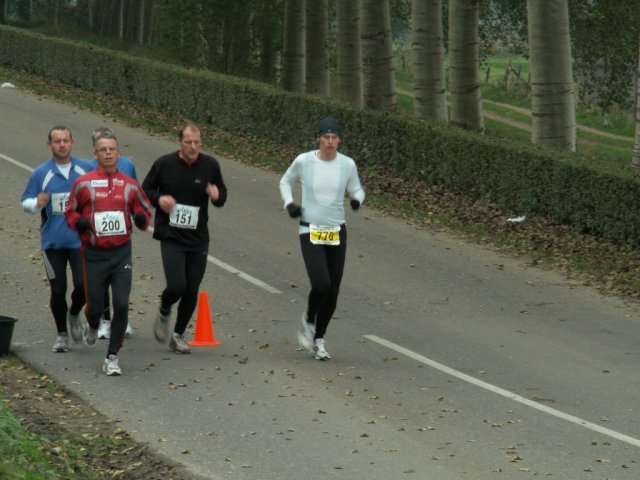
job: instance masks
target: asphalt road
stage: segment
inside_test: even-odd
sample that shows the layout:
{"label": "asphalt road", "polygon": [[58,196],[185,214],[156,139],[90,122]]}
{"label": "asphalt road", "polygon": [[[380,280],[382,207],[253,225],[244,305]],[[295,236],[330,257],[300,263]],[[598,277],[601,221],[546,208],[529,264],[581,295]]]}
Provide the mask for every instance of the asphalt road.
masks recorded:
{"label": "asphalt road", "polygon": [[63,355],[50,352],[55,333],[48,307],[48,289],[39,251],[38,216],[24,213],[18,201],[32,168],[47,158],[46,135],[51,126],[61,123],[73,129],[78,157],[90,155],[90,130],[99,125],[114,127],[124,154],[132,158],[142,179],[155,158],[178,147],[175,141],[123,126],[102,117],[5,87],[0,90],[0,246],[3,251],[0,264],[0,314],[18,318],[12,343],[17,354],[99,409],[152,448],[213,479],[388,479],[481,480],[529,478],[533,475],[559,479],[640,479],[639,357],[640,352],[638,308],[601,295],[551,272],[526,267],[522,262],[443,234],[422,230],[364,207],[357,213],[348,212],[349,238],[346,272],[337,311],[326,338],[333,360],[321,363],[297,349],[295,334],[308,289],[296,235],[296,224],[284,213],[279,196],[277,175],[222,158],[221,165],[230,196],[226,207],[211,212],[211,259],[202,287],[208,294],[218,347],[197,347],[192,355],[179,356],[154,340],[151,327],[164,281],[157,242],[147,233],[134,232],[134,282],[130,311],[134,333],[119,356],[124,376],[107,378],[100,370],[107,343],[100,340],[94,349],[79,344]]}

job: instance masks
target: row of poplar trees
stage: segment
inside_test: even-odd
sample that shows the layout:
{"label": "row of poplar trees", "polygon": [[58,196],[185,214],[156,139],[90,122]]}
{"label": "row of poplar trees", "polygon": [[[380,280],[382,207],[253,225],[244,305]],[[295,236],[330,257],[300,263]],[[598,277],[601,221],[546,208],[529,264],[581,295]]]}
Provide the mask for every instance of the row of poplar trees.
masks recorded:
{"label": "row of poplar trees", "polygon": [[[414,109],[417,116],[450,123],[475,132],[484,132],[479,61],[479,22],[480,0],[448,0],[448,67],[445,71],[445,50],[442,0],[411,0],[412,68],[414,82]],[[566,0],[528,0],[526,4],[530,55],[533,127],[532,142],[536,144],[549,144],[569,150],[576,150],[575,98],[572,74],[568,9]],[[388,0],[337,0],[336,16],[337,34],[336,96],[347,101],[370,108],[393,110],[395,106],[393,48]],[[327,37],[327,0],[287,0],[285,12],[285,36],[281,85],[284,89],[330,95]]]}
{"label": "row of poplar trees", "polygon": [[[391,11],[409,5],[412,52],[411,68],[414,80],[414,110],[416,116],[449,123],[475,132],[484,132],[481,91],[479,27],[481,0],[209,0],[205,2],[189,0],[0,0],[0,22],[11,4],[19,17],[30,18],[33,11],[48,10],[48,21],[56,28],[61,15],[73,11],[95,34],[114,37],[132,44],[153,46],[188,65],[209,68],[234,75],[245,75],[248,68],[257,68],[260,79],[278,84],[286,90],[333,96],[357,106],[394,111],[396,107],[396,96]],[[576,149],[575,83],[573,78],[569,7],[572,0],[514,0],[506,2],[511,9],[526,17],[526,32],[530,65],[531,108],[533,121],[532,143],[550,145],[571,151]],[[632,163],[640,165],[640,95],[636,93],[636,139]],[[482,0],[484,8],[505,4],[505,0]],[[627,0],[597,0],[604,3],[628,4]]]}
{"label": "row of poplar trees", "polygon": [[[414,111],[417,116],[451,124],[476,132],[484,132],[481,91],[479,22],[480,16],[480,0],[448,0],[448,18],[443,18],[443,0],[411,0],[412,68],[414,83]],[[576,94],[573,76],[569,10],[567,0],[521,0],[522,8],[526,8],[527,30],[531,77],[532,144],[552,146],[570,151],[576,151]],[[395,110],[393,47],[388,0],[336,0],[337,54],[335,95],[343,100],[370,108]],[[287,0],[285,11],[285,35],[281,84],[284,89],[330,95],[327,25],[328,0]],[[636,133],[632,164],[640,167],[640,89],[636,80]],[[448,68],[445,70],[445,41],[443,23],[446,19],[447,23]],[[640,78],[640,53],[637,78]]]}

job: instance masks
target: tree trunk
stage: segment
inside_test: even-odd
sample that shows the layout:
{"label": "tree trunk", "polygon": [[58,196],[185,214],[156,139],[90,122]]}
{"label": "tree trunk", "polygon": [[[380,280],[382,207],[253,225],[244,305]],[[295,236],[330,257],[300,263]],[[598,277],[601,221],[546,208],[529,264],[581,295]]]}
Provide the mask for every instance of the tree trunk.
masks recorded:
{"label": "tree trunk", "polygon": [[143,0],[131,0],[124,6],[123,25],[123,41],[126,43],[134,43],[137,37],[138,19],[138,12],[139,14],[138,4]]}
{"label": "tree trunk", "polygon": [[114,2],[117,0],[107,0],[109,1],[96,2],[95,19],[96,28],[98,35],[112,37],[114,34],[112,24],[113,26],[114,14]]}
{"label": "tree trunk", "polygon": [[252,11],[234,2],[227,2],[225,7],[220,9],[222,16],[222,58],[223,72],[232,75],[242,75],[248,73],[252,46],[252,41],[250,29]]}
{"label": "tree trunk", "polygon": [[283,54],[283,61],[281,77],[281,85],[283,89],[291,91],[302,92],[304,88],[304,78],[305,26],[304,22],[305,4],[305,0],[286,0],[285,7],[284,37]]}
{"label": "tree trunk", "polygon": [[414,92],[414,111],[416,116],[444,122],[448,122],[448,115],[446,99],[446,88],[444,62],[442,0],[412,0],[412,40],[413,62]]}
{"label": "tree trunk", "polygon": [[574,85],[572,73],[572,61],[570,39],[568,5],[567,0],[527,0],[528,31],[529,41],[532,96],[532,116],[533,120],[532,143],[559,147],[571,151],[576,150],[576,130]]}
{"label": "tree trunk", "polygon": [[394,77],[393,56],[389,0],[362,0],[361,9],[362,28],[363,74],[363,99],[365,107],[384,110],[395,110],[396,103],[394,89]]}
{"label": "tree trunk", "polygon": [[137,41],[138,45],[143,45],[145,36],[145,0],[139,0],[138,8],[137,37]]}
{"label": "tree trunk", "polygon": [[[33,4],[32,0],[19,0],[17,5],[18,15],[19,18],[28,25],[30,25],[32,20],[33,8]],[[8,0],[7,3],[8,5]]]}
{"label": "tree trunk", "polygon": [[0,0],[0,24],[6,24],[7,22],[7,0]]}
{"label": "tree trunk", "polygon": [[118,19],[118,39],[122,42],[124,38],[124,21],[125,1],[127,0],[120,0],[119,2]]}
{"label": "tree trunk", "polygon": [[145,30],[145,36],[144,41],[145,45],[152,45],[156,42],[155,34],[156,20],[158,8],[158,5],[155,0],[149,0],[147,3],[147,26]]}
{"label": "tree trunk", "polygon": [[361,58],[362,52],[360,34],[360,0],[337,0],[336,8],[337,24],[337,67],[336,71],[337,89],[336,97],[358,107],[362,107],[362,63]]}
{"label": "tree trunk", "polygon": [[635,127],[635,140],[633,153],[632,158],[632,165],[640,168],[640,47],[639,49],[638,68],[636,78],[636,104]]}
{"label": "tree trunk", "polygon": [[449,5],[449,83],[451,107],[451,124],[476,132],[483,133],[484,127],[481,98],[481,81],[479,61],[479,0],[450,0]]}
{"label": "tree trunk", "polygon": [[154,30],[156,15],[157,6],[154,0],[149,0],[147,3],[147,12],[145,16],[145,20],[146,24],[144,31],[145,31],[145,36],[144,43],[148,45],[152,45],[154,41]]}
{"label": "tree trunk", "polygon": [[53,0],[52,3],[52,23],[55,31],[59,29],[59,0]]}
{"label": "tree trunk", "polygon": [[87,3],[88,22],[88,26],[91,31],[95,30],[94,29],[94,15],[93,0],[88,0]]}
{"label": "tree trunk", "polygon": [[310,0],[306,2],[306,40],[305,91],[308,93],[316,93],[329,96],[330,92],[329,67],[329,60],[327,40],[328,32],[328,0]]}
{"label": "tree trunk", "polygon": [[261,0],[261,5],[256,18],[256,35],[259,39],[259,43],[260,79],[269,83],[275,83],[277,76],[277,59],[280,52],[277,46],[280,42],[278,40],[282,34],[282,16],[277,7],[272,0]]}

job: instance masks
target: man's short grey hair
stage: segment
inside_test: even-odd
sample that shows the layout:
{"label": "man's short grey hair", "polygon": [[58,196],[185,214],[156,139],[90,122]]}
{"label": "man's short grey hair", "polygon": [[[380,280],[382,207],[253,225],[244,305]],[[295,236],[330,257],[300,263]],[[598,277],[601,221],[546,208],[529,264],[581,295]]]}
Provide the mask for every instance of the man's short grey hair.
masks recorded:
{"label": "man's short grey hair", "polygon": [[116,138],[113,131],[110,128],[106,127],[97,127],[92,133],[91,137],[94,147],[97,141],[97,140],[102,138],[109,137]]}
{"label": "man's short grey hair", "polygon": [[99,136],[95,139],[93,145],[95,150],[95,148],[97,143],[101,140],[110,139],[110,140],[114,140],[116,143],[117,144],[118,142],[117,137],[112,133],[110,134],[106,134]]}

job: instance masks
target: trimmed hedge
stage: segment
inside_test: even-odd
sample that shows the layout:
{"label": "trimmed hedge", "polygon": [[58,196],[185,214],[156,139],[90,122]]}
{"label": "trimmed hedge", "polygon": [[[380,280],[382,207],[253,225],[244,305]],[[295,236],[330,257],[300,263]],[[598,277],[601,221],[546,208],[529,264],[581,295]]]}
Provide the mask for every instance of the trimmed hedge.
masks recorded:
{"label": "trimmed hedge", "polygon": [[23,70],[86,90],[106,94],[232,132],[252,135],[273,142],[309,148],[318,119],[328,114],[339,118],[346,133],[343,152],[356,158],[362,171],[373,169],[404,178],[424,180],[475,199],[486,198],[508,211],[518,214],[539,215],[573,226],[579,231],[599,235],[613,242],[634,247],[640,245],[640,183],[635,179],[630,163],[612,173],[588,158],[525,145],[514,145],[450,127],[400,115],[370,110],[361,110],[325,97],[287,92],[265,84],[201,70],[187,69],[85,44],[46,36],[12,27],[0,26],[0,62],[8,68]]}

